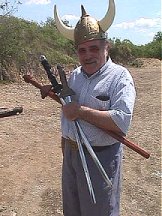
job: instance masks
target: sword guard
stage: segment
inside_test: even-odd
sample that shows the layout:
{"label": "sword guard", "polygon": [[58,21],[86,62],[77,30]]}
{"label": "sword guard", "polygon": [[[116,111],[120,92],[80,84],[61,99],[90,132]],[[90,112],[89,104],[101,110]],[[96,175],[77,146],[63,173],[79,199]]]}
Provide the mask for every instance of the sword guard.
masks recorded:
{"label": "sword guard", "polygon": [[62,82],[62,87],[63,87],[61,92],[60,93],[60,98],[67,98],[65,97],[70,96],[75,95],[75,92],[70,88],[69,88],[66,77],[65,71],[64,71],[62,66],[58,64],[57,67],[57,68],[60,78],[61,84]]}

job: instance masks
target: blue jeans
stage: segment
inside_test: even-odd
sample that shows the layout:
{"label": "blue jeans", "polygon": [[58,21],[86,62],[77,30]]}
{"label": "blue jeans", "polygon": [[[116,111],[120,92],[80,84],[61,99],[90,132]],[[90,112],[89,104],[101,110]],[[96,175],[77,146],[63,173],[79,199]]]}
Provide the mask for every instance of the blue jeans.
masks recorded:
{"label": "blue jeans", "polygon": [[122,155],[122,146],[120,143],[116,143],[108,147],[100,152],[95,152],[104,169],[112,182],[112,187],[108,188],[104,180],[89,153],[85,150],[85,154],[88,167],[97,203],[93,204],[90,197],[84,172],[82,166],[79,154],[79,151],[72,149],[68,143],[65,143],[64,155],[62,173],[62,182],[63,204],[63,208],[64,216],[119,216],[120,196],[121,167]]}

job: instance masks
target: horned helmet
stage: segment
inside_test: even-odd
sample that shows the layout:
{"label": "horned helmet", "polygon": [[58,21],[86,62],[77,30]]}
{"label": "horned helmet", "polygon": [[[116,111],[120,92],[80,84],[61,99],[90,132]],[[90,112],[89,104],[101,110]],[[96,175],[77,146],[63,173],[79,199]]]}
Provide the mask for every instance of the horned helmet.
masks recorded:
{"label": "horned helmet", "polygon": [[106,32],[113,22],[115,15],[115,5],[114,0],[109,0],[109,6],[105,16],[99,21],[87,14],[82,4],[81,6],[81,10],[82,14],[80,19],[77,23],[75,27],[76,28],[69,27],[67,26],[63,23],[58,15],[56,5],[54,7],[54,17],[56,24],[57,28],[62,35],[68,39],[73,40],[76,46],[89,40],[99,39],[103,39],[107,38],[107,36]]}

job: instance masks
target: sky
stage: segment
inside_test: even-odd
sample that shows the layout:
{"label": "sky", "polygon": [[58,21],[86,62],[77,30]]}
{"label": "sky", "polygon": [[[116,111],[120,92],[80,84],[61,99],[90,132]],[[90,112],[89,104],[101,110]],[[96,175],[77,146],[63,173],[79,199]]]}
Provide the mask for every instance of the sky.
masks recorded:
{"label": "sky", "polygon": [[[108,31],[109,38],[119,38],[120,40],[129,39],[133,44],[140,45],[144,45],[152,41],[156,33],[161,30],[161,10],[162,8],[160,0],[153,0],[155,1],[147,0],[115,0],[116,9],[116,13],[114,21]],[[27,20],[34,21],[39,23],[44,22],[49,18],[53,18],[53,8],[56,3],[58,12],[62,20],[68,20],[70,25],[75,26],[81,15],[80,5],[83,4],[88,14],[100,21],[104,16],[107,10],[109,1],[107,0],[99,0],[101,1],[93,0],[19,0],[22,4],[18,6],[18,11],[14,13],[14,16]],[[10,0],[11,3],[16,0]],[[0,2],[3,1],[5,0],[0,0]]]}

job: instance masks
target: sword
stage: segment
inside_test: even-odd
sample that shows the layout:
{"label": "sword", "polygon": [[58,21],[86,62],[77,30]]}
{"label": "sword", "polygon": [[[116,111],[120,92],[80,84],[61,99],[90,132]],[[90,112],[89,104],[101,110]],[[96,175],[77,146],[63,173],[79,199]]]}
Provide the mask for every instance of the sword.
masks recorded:
{"label": "sword", "polygon": [[[34,80],[32,76],[28,74],[27,74],[23,76],[24,80],[26,83],[30,83],[37,88],[41,90],[43,86],[44,85],[42,85],[35,80]],[[47,95],[51,98],[57,102],[61,104],[60,98],[57,96],[59,95],[57,95],[51,90],[50,90]]]}
{"label": "sword", "polygon": [[[42,64],[47,73],[49,79],[55,91],[55,92],[59,97],[63,105],[68,103],[71,102],[71,96],[75,94],[72,89],[71,89],[68,87],[66,78],[65,73],[59,73],[61,82],[62,82],[62,87],[61,91],[55,87],[59,85],[58,84],[55,78],[53,80],[53,76],[51,74],[50,66],[45,56],[41,56],[40,58],[41,64],[43,61],[43,64]],[[90,177],[88,167],[86,161],[86,160],[82,146],[82,138],[76,126],[75,122],[73,122],[74,130],[78,146],[80,156],[82,164],[86,179],[88,187],[92,202],[95,204],[96,202],[94,191]],[[61,69],[61,66],[58,65],[58,69]],[[45,61],[45,66],[48,65],[48,67],[44,67],[44,63]]]}

